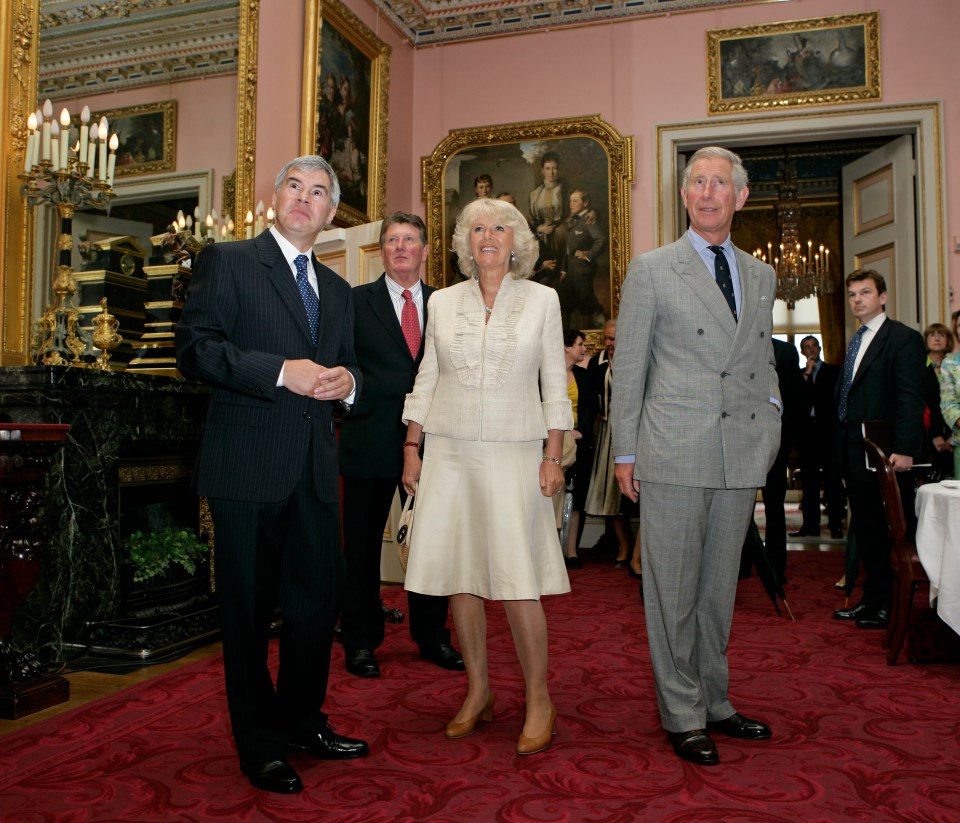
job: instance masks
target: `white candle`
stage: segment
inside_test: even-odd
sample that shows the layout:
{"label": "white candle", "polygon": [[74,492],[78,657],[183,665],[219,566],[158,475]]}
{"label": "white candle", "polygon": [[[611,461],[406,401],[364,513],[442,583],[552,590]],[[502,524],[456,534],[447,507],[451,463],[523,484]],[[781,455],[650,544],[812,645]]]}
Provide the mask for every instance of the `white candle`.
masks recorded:
{"label": "white candle", "polygon": [[180,231],[184,230],[186,226],[186,220],[184,214],[182,210],[178,210],[176,221],[177,226]]}
{"label": "white candle", "polygon": [[232,218],[227,218],[226,224],[228,240],[235,240],[235,224]]}
{"label": "white candle", "polygon": [[256,206],[255,235],[259,235],[264,229],[264,223],[263,214],[265,207],[264,203],[261,199]]}
{"label": "white candle", "polygon": [[79,141],[78,160],[82,163],[87,163],[87,156],[89,133],[89,129],[88,125],[90,118],[90,111],[88,106],[83,107],[80,117],[81,121]]}
{"label": "white candle", "polygon": [[112,187],[114,181],[114,177],[116,161],[116,154],[119,144],[119,140],[118,136],[115,132],[111,137],[109,143],[110,154],[108,159],[107,182]]}
{"label": "white candle", "polygon": [[52,170],[57,171],[60,167],[60,127],[58,121],[52,121],[50,125],[50,158],[52,165]]}
{"label": "white candle", "polygon": [[34,140],[37,128],[37,117],[32,111],[27,120],[27,124],[28,132],[25,145],[24,154],[24,173],[29,174],[33,164],[33,148]]}
{"label": "white candle", "polygon": [[223,225],[220,229],[222,243],[227,241],[227,226]]}
{"label": "white candle", "polygon": [[52,158],[50,154],[51,148],[51,120],[53,113],[52,103],[48,99],[44,101],[42,108],[42,152],[41,157],[43,161],[48,161]]}
{"label": "white candle", "polygon": [[268,227],[273,226],[274,222],[274,210],[271,205],[267,210],[266,215]]}
{"label": "white candle", "polygon": [[99,123],[98,136],[99,134],[99,155],[98,162],[99,166],[98,179],[102,182],[106,182],[107,160],[108,137],[109,131],[107,118],[102,116]]}
{"label": "white candle", "polygon": [[253,233],[253,225],[254,217],[252,211],[248,210],[245,219],[245,239],[252,239]]}
{"label": "white candle", "polygon": [[98,136],[98,127],[96,123],[90,127],[89,132],[88,149],[86,159],[87,167],[88,165],[86,176],[92,179],[94,174],[96,154],[96,143]]}
{"label": "white candle", "polygon": [[206,217],[205,223],[208,237],[215,237],[213,229],[214,225],[214,220],[212,215],[208,213]]}
{"label": "white candle", "polygon": [[63,170],[66,170],[68,166],[68,160],[70,129],[71,122],[69,113],[67,109],[63,108],[60,114],[61,135],[60,142],[60,165]]}

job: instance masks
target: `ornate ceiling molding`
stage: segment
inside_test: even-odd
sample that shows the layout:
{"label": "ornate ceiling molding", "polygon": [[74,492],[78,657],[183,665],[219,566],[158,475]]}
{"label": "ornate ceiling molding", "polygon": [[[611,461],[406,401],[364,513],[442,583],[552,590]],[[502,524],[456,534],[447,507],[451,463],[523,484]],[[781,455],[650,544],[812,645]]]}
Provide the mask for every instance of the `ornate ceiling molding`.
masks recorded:
{"label": "ornate ceiling molding", "polygon": [[403,35],[416,47],[421,47],[461,41],[495,37],[524,32],[620,21],[654,15],[659,16],[714,7],[769,2],[765,0],[488,0],[479,3],[468,0],[371,0]]}
{"label": "ornate ceiling molding", "polygon": [[74,0],[41,0],[40,27],[39,97],[54,99],[100,93],[105,91],[144,85],[161,84],[215,74],[235,73],[237,69],[240,29],[239,0]]}

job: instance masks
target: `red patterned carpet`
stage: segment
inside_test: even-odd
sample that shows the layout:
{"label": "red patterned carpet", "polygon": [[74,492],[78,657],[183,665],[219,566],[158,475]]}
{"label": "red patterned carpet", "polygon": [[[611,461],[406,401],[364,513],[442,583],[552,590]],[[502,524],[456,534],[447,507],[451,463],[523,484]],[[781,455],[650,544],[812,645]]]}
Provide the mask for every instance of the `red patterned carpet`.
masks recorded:
{"label": "red patterned carpet", "polygon": [[[194,664],[0,739],[0,818],[4,821],[392,821],[625,823],[629,821],[957,821],[960,815],[960,668],[946,665],[885,665],[878,632],[865,632],[830,618],[841,597],[831,586],[841,572],[841,554],[790,554],[788,595],[798,622],[777,617],[756,579],[741,582],[730,649],[733,701],[742,712],[766,719],[775,732],[769,744],[720,740],[721,766],[701,769],[674,758],[659,727],[636,582],[605,564],[572,572],[573,595],[548,599],[553,694],[559,710],[558,734],[551,750],[523,759],[512,752],[522,724],[522,689],[509,635],[499,606],[489,607],[493,687],[499,697],[494,721],[463,741],[445,741],[441,730],[462,699],[462,675],[445,672],[417,659],[406,626],[392,626],[379,656],[385,676],[371,681],[346,676],[337,646],[327,707],[339,732],[369,739],[372,752],[365,760],[334,764],[292,756],[306,786],[302,794],[286,797],[256,792],[239,772],[227,722],[219,657]],[[403,605],[401,590],[386,591],[388,604]]]}

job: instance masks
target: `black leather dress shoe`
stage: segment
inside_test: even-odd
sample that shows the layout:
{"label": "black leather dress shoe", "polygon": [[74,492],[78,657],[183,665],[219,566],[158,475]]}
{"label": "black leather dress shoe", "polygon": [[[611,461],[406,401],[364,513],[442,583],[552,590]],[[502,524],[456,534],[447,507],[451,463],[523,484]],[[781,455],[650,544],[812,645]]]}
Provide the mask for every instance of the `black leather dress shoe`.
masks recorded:
{"label": "black leather dress shoe", "polygon": [[707,730],[734,738],[746,740],[769,740],[772,735],[770,728],[760,721],[742,716],[737,712],[722,721],[707,721]]}
{"label": "black leather dress shoe", "polygon": [[463,671],[465,668],[461,654],[453,647],[447,643],[440,643],[433,647],[421,647],[420,652],[420,657],[442,668],[454,671]]}
{"label": "black leather dress shoe", "polygon": [[815,531],[810,529],[801,528],[800,530],[794,532],[790,532],[789,535],[791,537],[820,537],[820,531],[818,530]]}
{"label": "black leather dress shoe", "polygon": [[887,629],[889,622],[889,610],[881,608],[874,611],[864,612],[856,621],[856,627],[863,629]]}
{"label": "black leather dress shoe", "polygon": [[241,759],[240,763],[242,772],[248,776],[250,782],[255,788],[275,793],[290,794],[300,792],[303,788],[301,780],[294,769],[283,759],[260,763]]}
{"label": "black leather dress shoe", "polygon": [[345,662],[347,671],[356,676],[370,678],[379,677],[381,673],[378,663],[372,651],[367,649],[357,649],[355,650],[345,650]]}
{"label": "black leather dress shoe", "polygon": [[856,620],[874,611],[862,603],[851,608],[836,610],[833,614],[833,618],[841,620]]}
{"label": "black leather dress shoe", "polygon": [[385,621],[394,624],[398,624],[403,623],[405,619],[405,615],[400,609],[387,607],[381,598],[380,603],[380,607],[384,617]]}
{"label": "black leather dress shoe", "polygon": [[676,756],[698,765],[717,765],[719,761],[718,751],[714,742],[707,733],[705,729],[697,729],[684,732],[667,732]]}
{"label": "black leather dress shoe", "polygon": [[288,749],[307,752],[318,758],[328,760],[343,760],[366,756],[369,752],[368,744],[360,740],[349,738],[336,734],[329,726],[325,726],[315,734],[295,737],[288,742]]}
{"label": "black leather dress shoe", "polygon": [[580,557],[564,557],[564,564],[567,569],[583,569],[584,567]]}

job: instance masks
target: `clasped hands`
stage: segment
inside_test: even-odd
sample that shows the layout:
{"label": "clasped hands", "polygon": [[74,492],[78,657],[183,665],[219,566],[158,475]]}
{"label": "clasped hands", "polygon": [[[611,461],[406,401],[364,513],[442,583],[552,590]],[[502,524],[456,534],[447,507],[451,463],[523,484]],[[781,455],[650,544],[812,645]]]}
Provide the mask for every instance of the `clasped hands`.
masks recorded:
{"label": "clasped hands", "polygon": [[308,359],[284,361],[284,387],[295,393],[319,400],[344,400],[354,391],[354,381],[350,372],[341,366],[327,368]]}

